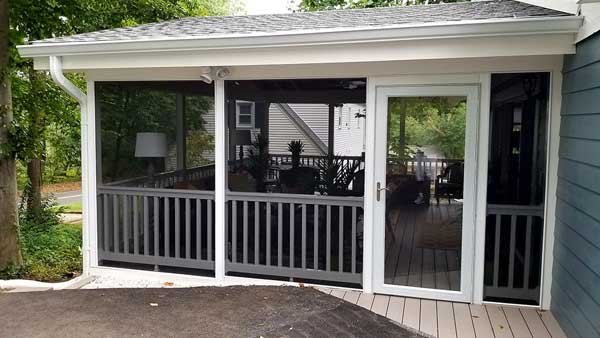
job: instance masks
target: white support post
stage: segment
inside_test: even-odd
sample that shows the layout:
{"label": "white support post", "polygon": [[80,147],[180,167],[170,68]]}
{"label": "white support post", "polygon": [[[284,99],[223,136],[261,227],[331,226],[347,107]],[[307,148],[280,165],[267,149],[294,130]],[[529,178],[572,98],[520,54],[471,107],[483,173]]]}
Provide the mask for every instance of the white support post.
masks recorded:
{"label": "white support post", "polygon": [[223,80],[218,79],[214,81],[215,87],[215,96],[214,100],[215,104],[215,277],[218,283],[222,283],[225,278],[225,266],[226,254],[225,235],[226,219],[225,215],[226,211],[226,185],[227,165],[226,120],[225,97],[225,85]]}
{"label": "white support post", "polygon": [[[87,81],[87,107],[85,115],[81,117],[82,125],[82,169],[83,191],[82,191],[84,223],[83,227],[84,251],[89,252],[88,262],[87,271],[92,267],[98,266],[97,213],[97,188],[99,171],[98,170],[100,162],[97,157],[100,148],[98,136],[99,125],[97,123],[96,108],[95,85],[94,81]],[[85,134],[84,133],[84,120],[86,121]]]}
{"label": "white support post", "polygon": [[485,239],[487,208],[487,187],[489,147],[490,111],[491,87],[491,73],[485,73],[480,75],[480,108],[478,140],[477,179],[476,202],[475,229],[474,233],[475,239],[475,249],[473,283],[473,302],[480,305],[483,301],[484,279],[485,251]]}
{"label": "white support post", "polygon": [[[366,138],[365,167],[364,209],[363,232],[363,292],[369,293],[373,293],[373,288],[374,240],[374,209],[375,169],[375,139],[376,129],[375,131],[376,111],[375,103],[376,97],[376,88],[369,77],[367,81],[365,131]],[[381,242],[377,245],[383,245]]]}

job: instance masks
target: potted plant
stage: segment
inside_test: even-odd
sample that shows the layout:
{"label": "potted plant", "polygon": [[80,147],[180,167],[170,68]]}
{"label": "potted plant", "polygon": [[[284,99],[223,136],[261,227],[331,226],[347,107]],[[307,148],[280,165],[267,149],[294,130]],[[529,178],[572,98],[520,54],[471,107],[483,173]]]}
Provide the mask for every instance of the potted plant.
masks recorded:
{"label": "potted plant", "polygon": [[291,140],[288,145],[288,149],[291,153],[292,159],[292,167],[295,169],[299,167],[300,161],[300,156],[301,154],[304,150],[304,143],[300,140]]}

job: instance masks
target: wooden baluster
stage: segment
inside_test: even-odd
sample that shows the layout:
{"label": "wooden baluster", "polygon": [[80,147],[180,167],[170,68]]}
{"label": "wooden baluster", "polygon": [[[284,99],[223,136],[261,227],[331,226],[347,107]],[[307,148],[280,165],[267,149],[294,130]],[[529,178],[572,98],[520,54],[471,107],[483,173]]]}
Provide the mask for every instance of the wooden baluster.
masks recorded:
{"label": "wooden baluster", "polygon": [[356,207],[352,207],[352,227],[351,236],[352,234],[351,241],[351,271],[352,273],[356,273],[356,248],[357,226],[357,209]]}
{"label": "wooden baluster", "polygon": [[259,208],[260,202],[256,201],[254,203],[254,216],[255,214],[254,223],[254,264],[259,264],[259,245],[260,247],[259,239],[260,227],[259,222],[260,224],[260,219]]}
{"label": "wooden baluster", "polygon": [[327,205],[326,210],[327,210],[326,223],[326,271],[331,271],[331,205]]}
{"label": "wooden baluster", "polygon": [[269,266],[271,265],[271,204],[270,202],[266,202],[266,265]]}
{"label": "wooden baluster", "polygon": [[495,234],[494,259],[493,283],[494,287],[498,287],[499,279],[499,269],[500,251],[500,247],[501,225],[501,219],[502,215],[498,214],[496,215]]}
{"label": "wooden baluster", "polygon": [[294,260],[294,252],[295,246],[294,248],[295,234],[295,222],[294,207],[294,203],[290,203],[289,206],[290,227],[290,231],[289,258],[289,264],[290,268],[294,268],[295,267]]}
{"label": "wooden baluster", "polygon": [[244,264],[248,264],[248,201],[243,201],[243,262]]}
{"label": "wooden baluster", "polygon": [[201,261],[202,257],[202,209],[201,204],[202,200],[198,198],[197,200],[196,198],[196,259]]}
{"label": "wooden baluster", "polygon": [[232,203],[232,232],[231,236],[232,240],[232,263],[237,263],[237,201],[234,200],[230,203]]}
{"label": "wooden baluster", "polygon": [[137,255],[140,253],[139,246],[140,229],[139,226],[140,221],[139,218],[139,206],[138,208],[139,200],[139,196],[134,196],[133,199],[133,218],[134,232],[133,236],[134,242],[134,254]]}
{"label": "wooden baluster", "polygon": [[129,247],[129,236],[131,220],[129,206],[129,202],[130,196],[126,195],[123,195],[123,241],[124,245],[123,248],[124,254],[130,254]]}
{"label": "wooden baluster", "polygon": [[213,247],[213,243],[214,241],[212,233],[213,233],[213,225],[214,227],[212,214],[213,202],[212,200],[207,200],[207,260],[212,262],[213,258],[213,252],[212,254]]}
{"label": "wooden baluster", "polygon": [[302,253],[301,251],[302,267],[304,269],[306,269],[306,260],[307,256],[306,249],[307,245],[306,232],[306,204],[302,204]]}
{"label": "wooden baluster", "polygon": [[144,255],[148,256],[149,254],[149,245],[150,247],[149,240],[149,208],[149,200],[147,196],[144,196],[143,208],[143,212],[144,218],[143,216],[144,224],[143,234],[144,242]]}
{"label": "wooden baluster", "polygon": [[180,199],[176,197],[175,199],[174,197],[175,209],[175,241],[174,245],[175,253],[175,258],[180,258],[181,244],[181,232],[181,219],[180,215],[181,203]]}
{"label": "wooden baluster", "polygon": [[344,207],[340,205],[338,208],[339,211],[338,222],[338,270],[339,272],[343,272],[343,261],[344,239]]}
{"label": "wooden baluster", "polygon": [[165,231],[164,240],[164,245],[165,249],[164,254],[165,257],[171,257],[170,250],[170,202],[169,204],[170,198],[166,197],[164,199],[164,233]]}
{"label": "wooden baluster", "polygon": [[313,269],[318,270],[319,268],[318,262],[319,254],[319,205],[315,204],[314,207],[313,218],[314,216],[314,232],[313,236],[314,238],[313,259]]}
{"label": "wooden baluster", "polygon": [[187,259],[191,259],[191,202],[189,198],[186,198],[185,201],[185,258]]}
{"label": "wooden baluster", "polygon": [[515,259],[516,237],[516,227],[517,215],[511,215],[510,241],[509,243],[510,247],[509,252],[509,267],[508,288],[514,288],[514,265]]}
{"label": "wooden baluster", "polygon": [[525,248],[524,271],[524,288],[527,289],[529,288],[530,270],[531,253],[532,225],[534,216],[528,214],[526,222],[526,237]]}
{"label": "wooden baluster", "polygon": [[278,203],[278,266],[281,267],[282,265],[283,238],[282,229],[283,229],[282,220],[283,213],[282,206],[282,202]]}
{"label": "wooden baluster", "polygon": [[103,238],[104,242],[104,246],[103,248],[106,252],[110,251],[110,245],[109,224],[109,198],[108,194],[104,194],[103,197],[103,208],[104,206],[103,215],[103,222],[104,220],[103,228],[104,234]]}
{"label": "wooden baluster", "polygon": [[159,233],[160,221],[160,201],[158,197],[154,197],[153,210],[154,208],[154,223],[153,227],[154,233],[154,256],[157,257],[160,255],[160,242],[159,244],[160,237]]}

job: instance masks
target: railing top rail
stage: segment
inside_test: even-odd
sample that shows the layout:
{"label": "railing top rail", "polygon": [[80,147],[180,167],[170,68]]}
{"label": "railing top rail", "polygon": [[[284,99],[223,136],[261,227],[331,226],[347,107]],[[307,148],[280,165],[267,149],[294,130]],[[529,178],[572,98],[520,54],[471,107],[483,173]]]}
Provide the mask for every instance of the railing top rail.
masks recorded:
{"label": "railing top rail", "polygon": [[[352,160],[363,160],[362,156],[348,156],[336,155],[333,157],[338,158]],[[300,158],[321,158],[325,159],[329,156],[325,155],[300,155]],[[270,157],[290,157],[293,155],[289,154],[269,154]]]}
{"label": "railing top rail", "polygon": [[544,209],[543,205],[515,205],[493,204],[488,204],[487,209],[487,214],[498,215],[506,215],[529,216],[537,216],[542,217],[543,215]]}
{"label": "railing top rail", "polygon": [[169,189],[152,188],[134,187],[98,186],[98,193],[100,194],[105,193],[125,195],[154,196],[152,197],[172,197],[193,198],[214,199],[215,191],[197,190]]}
{"label": "railing top rail", "polygon": [[226,193],[226,200],[244,201],[277,202],[288,203],[307,204],[330,205],[339,205],[363,207],[364,202],[364,197],[346,196],[326,196],[318,195],[296,194],[268,193],[236,192],[231,191]]}

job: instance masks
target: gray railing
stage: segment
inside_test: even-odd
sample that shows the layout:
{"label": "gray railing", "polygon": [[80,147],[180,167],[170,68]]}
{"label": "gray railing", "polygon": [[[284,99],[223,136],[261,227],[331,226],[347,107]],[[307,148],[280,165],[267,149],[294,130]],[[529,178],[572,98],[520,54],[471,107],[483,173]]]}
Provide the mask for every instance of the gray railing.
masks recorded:
{"label": "gray railing", "polygon": [[[523,299],[534,301],[539,301],[539,275],[542,235],[540,230],[543,226],[543,206],[505,205],[490,204],[487,208],[487,231],[491,232],[487,237],[486,247],[493,249],[491,257],[491,273],[487,272],[488,276],[486,280],[484,296],[489,297]],[[532,280],[533,276],[538,280]]]}
{"label": "gray railing", "polygon": [[214,193],[209,191],[172,190],[145,188],[111,187],[103,186],[98,188],[98,228],[99,260],[155,265],[155,267],[164,266],[210,270],[214,269]]}
{"label": "gray railing", "polygon": [[[457,163],[464,162],[464,160],[458,159],[425,158],[421,160],[421,161],[426,174],[433,179],[442,174],[445,168],[452,164]],[[388,165],[394,166],[395,165],[400,165],[404,166],[404,170],[409,174],[414,174],[418,165],[418,160],[414,158],[404,159],[400,159],[388,158]]]}
{"label": "gray railing", "polygon": [[145,176],[112,182],[105,185],[106,186],[120,186],[146,188],[167,188],[175,186],[177,183],[189,181],[195,181],[207,177],[214,176],[214,164],[202,166],[182,170],[172,171],[157,174],[151,177]]}
{"label": "gray railing", "polygon": [[360,284],[362,280],[362,231],[363,199],[358,197],[339,197],[306,195],[250,193],[230,192],[228,196],[227,213],[228,220],[227,239],[229,248],[226,269],[230,273],[285,277],[302,280],[320,280]]}

